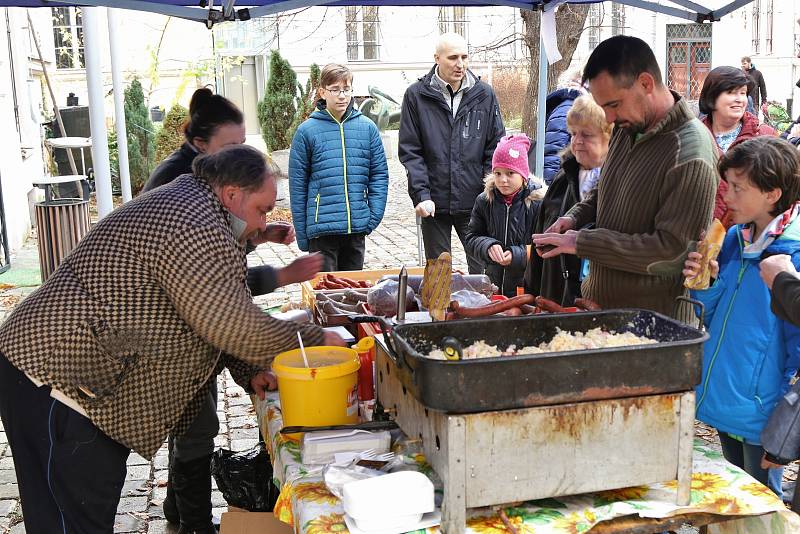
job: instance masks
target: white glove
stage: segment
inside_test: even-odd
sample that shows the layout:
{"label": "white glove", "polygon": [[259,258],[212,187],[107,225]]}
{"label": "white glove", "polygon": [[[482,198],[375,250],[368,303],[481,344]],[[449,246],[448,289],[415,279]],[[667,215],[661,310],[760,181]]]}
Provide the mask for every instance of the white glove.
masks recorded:
{"label": "white glove", "polygon": [[415,210],[417,215],[424,217],[433,216],[435,212],[435,203],[431,200],[426,200],[421,202],[416,206]]}

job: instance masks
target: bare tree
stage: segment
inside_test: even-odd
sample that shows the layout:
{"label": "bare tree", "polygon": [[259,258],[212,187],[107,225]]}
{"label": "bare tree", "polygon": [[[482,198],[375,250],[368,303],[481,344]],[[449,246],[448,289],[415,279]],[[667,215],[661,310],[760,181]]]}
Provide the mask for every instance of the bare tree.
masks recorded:
{"label": "bare tree", "polygon": [[[562,4],[556,12],[557,42],[562,59],[548,68],[548,92],[552,91],[556,86],[558,78],[569,66],[583,31],[589,8],[589,4]],[[524,34],[523,41],[528,50],[530,76],[528,82],[526,94],[526,104],[523,112],[522,131],[534,139],[536,131],[538,92],[539,58],[540,12],[520,9],[524,24]]]}

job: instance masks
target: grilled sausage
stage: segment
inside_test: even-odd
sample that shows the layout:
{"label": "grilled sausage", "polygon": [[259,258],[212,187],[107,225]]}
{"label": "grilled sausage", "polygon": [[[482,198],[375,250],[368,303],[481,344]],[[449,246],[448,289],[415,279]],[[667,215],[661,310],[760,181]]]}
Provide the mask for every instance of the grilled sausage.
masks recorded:
{"label": "grilled sausage", "polygon": [[583,298],[576,298],[574,303],[577,308],[582,309],[588,311],[599,311],[602,309],[599,304],[591,300]]}
{"label": "grilled sausage", "polygon": [[463,307],[456,301],[451,301],[450,308],[458,315],[462,317],[483,317],[492,315],[506,311],[512,308],[518,308],[523,305],[528,304],[533,304],[535,299],[533,295],[525,294],[502,301],[496,301],[484,306],[474,307]]}
{"label": "grilled sausage", "polygon": [[565,309],[555,302],[540,296],[535,296],[535,302],[536,306],[540,308],[541,310],[553,313],[561,313],[565,312]]}

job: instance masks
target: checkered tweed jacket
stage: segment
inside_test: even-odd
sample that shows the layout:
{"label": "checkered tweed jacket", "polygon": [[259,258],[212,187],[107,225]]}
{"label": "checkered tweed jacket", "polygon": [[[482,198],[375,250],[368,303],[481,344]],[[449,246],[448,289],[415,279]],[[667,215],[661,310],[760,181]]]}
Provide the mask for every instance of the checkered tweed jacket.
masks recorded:
{"label": "checkered tweed jacket", "polygon": [[274,320],[254,304],[246,285],[245,249],[234,237],[229,224],[229,215],[205,181],[186,174],[169,184],[141,196],[111,213],[95,226],[40,288],[19,304],[0,329],[0,350],[14,366],[36,379],[59,390],[78,403],[103,432],[147,458],[152,457],[170,432],[181,433],[195,417],[208,380],[226,366],[247,383],[255,369],[267,367],[277,353],[298,347],[296,332],[300,330],[307,345],[321,345],[324,333],[318,326]]}

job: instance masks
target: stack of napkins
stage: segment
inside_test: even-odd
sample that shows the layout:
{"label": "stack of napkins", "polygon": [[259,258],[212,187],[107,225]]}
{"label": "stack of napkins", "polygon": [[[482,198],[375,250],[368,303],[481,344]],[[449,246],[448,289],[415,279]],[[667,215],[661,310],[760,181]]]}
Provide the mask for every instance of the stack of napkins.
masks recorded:
{"label": "stack of napkins", "polygon": [[390,431],[342,430],[330,431],[308,432],[304,434],[301,446],[301,456],[303,464],[325,464],[334,462],[336,453],[357,452],[373,449],[376,454],[388,452],[391,441]]}

